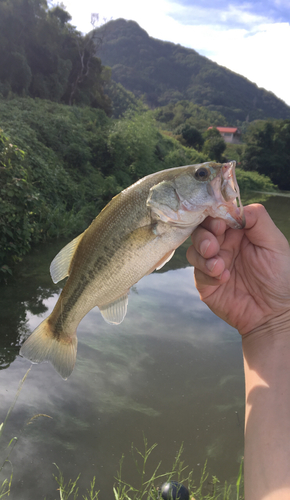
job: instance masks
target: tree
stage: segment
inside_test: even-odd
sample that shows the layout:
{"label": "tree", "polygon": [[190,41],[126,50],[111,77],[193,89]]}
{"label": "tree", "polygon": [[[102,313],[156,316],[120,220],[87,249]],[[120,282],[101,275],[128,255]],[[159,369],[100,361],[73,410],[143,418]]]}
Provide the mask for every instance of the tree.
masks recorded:
{"label": "tree", "polygon": [[290,120],[278,120],[276,121],[269,121],[258,124],[257,128],[248,134],[248,143],[242,161],[242,166],[245,170],[256,171],[261,174],[265,174],[281,189],[290,190]]}
{"label": "tree", "polygon": [[101,108],[110,114],[110,99],[104,94],[103,87],[110,78],[110,71],[102,65],[100,59],[95,56],[101,41],[100,35],[94,30],[89,34],[84,36],[69,23],[71,16],[60,4],[49,9],[46,0],[0,0],[0,91],[6,98],[11,92],[23,96],[38,97],[68,104],[80,104]]}
{"label": "tree", "polygon": [[219,162],[223,161],[222,155],[226,148],[226,145],[220,133],[215,127],[206,131],[204,135],[205,141],[202,149],[203,153],[207,154],[210,159]]}
{"label": "tree", "polygon": [[204,139],[200,131],[195,127],[187,123],[183,124],[185,125],[181,125],[175,130],[175,134],[180,135],[181,135],[184,140],[186,145],[190,147],[194,148],[200,151],[204,143]]}

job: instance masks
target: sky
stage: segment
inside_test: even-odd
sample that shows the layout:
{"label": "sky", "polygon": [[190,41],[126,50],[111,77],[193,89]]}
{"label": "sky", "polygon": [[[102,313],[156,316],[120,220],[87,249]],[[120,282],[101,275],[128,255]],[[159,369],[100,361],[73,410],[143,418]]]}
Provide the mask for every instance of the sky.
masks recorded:
{"label": "sky", "polygon": [[91,20],[91,13],[98,13],[100,22],[121,18],[136,21],[150,36],[194,49],[200,54],[235,72],[244,76],[259,86],[271,91],[290,106],[290,65],[289,60],[290,38],[290,0],[254,0],[250,1],[236,0],[148,0],[141,2],[134,0],[105,0],[101,2],[94,0],[62,0],[72,18],[72,24],[85,34],[92,29]]}

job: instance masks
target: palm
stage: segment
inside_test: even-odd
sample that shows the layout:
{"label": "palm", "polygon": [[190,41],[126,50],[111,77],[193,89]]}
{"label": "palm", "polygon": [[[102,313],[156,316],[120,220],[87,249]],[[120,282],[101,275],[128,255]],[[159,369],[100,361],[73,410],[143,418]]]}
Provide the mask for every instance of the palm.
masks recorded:
{"label": "palm", "polygon": [[[284,253],[276,250],[269,245],[265,247],[255,245],[250,242],[245,231],[238,231],[229,228],[219,240],[220,248],[219,256],[224,260],[226,268],[230,271],[230,279],[219,286],[199,286],[197,280],[197,286],[200,292],[202,300],[219,316],[241,332],[245,333],[262,324],[272,317],[281,314],[285,309],[285,298],[288,297],[288,305],[290,297],[290,286],[289,251]],[[285,275],[285,269],[288,269],[288,276]]]}

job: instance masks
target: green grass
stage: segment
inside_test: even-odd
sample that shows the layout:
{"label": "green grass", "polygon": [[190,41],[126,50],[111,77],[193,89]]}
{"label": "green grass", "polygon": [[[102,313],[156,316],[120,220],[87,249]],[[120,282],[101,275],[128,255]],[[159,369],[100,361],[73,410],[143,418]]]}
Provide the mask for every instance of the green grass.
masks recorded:
{"label": "green grass", "polygon": [[[115,500],[157,500],[159,497],[158,487],[165,482],[170,481],[177,481],[187,487],[190,495],[191,500],[240,500],[244,499],[243,488],[243,461],[240,466],[237,479],[235,484],[227,484],[221,485],[219,480],[214,476],[210,477],[207,471],[207,463],[205,463],[200,480],[198,485],[195,484],[192,477],[193,473],[184,463],[182,459],[183,446],[181,446],[175,458],[170,472],[164,473],[159,473],[161,461],[155,466],[153,474],[147,474],[147,470],[148,462],[155,460],[151,456],[157,445],[156,443],[149,447],[146,438],[144,438],[144,451],[141,451],[132,445],[131,450],[131,455],[132,465],[135,472],[135,476],[140,485],[136,486],[132,485],[124,479],[122,470],[124,459],[124,454],[120,462],[120,467],[116,477],[113,492]],[[78,482],[80,475],[74,481],[70,479],[67,483],[57,465],[58,476],[54,476],[59,486],[59,500],[76,500],[80,498],[84,500],[99,500],[99,492],[96,488],[94,477],[86,494],[81,497],[79,495]]]}

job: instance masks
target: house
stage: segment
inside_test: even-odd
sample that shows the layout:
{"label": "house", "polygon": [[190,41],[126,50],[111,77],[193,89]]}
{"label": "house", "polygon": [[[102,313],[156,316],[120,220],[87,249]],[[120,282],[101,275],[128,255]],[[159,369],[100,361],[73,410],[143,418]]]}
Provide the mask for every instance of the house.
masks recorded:
{"label": "house", "polygon": [[237,144],[241,142],[241,131],[236,127],[209,127],[208,129],[216,128],[219,131],[223,138],[226,143],[233,143]]}

